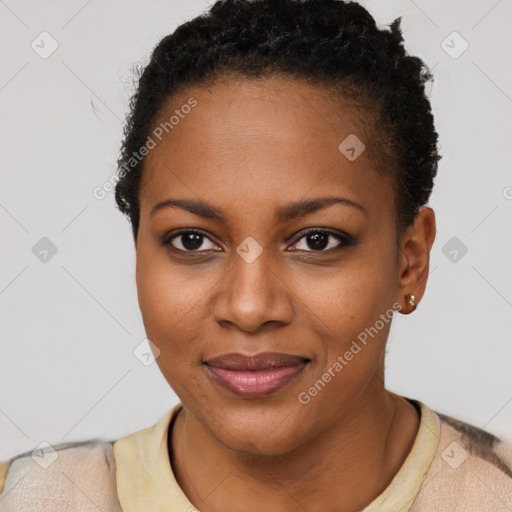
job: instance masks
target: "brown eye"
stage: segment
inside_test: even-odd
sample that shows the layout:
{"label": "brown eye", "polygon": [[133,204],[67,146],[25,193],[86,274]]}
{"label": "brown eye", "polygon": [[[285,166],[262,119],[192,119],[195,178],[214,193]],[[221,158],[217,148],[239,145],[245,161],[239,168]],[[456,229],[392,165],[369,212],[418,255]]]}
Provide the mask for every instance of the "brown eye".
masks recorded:
{"label": "brown eye", "polygon": [[184,230],[172,236],[168,236],[162,241],[163,245],[172,247],[178,251],[187,252],[195,252],[216,250],[217,245],[209,239],[206,235],[199,231],[191,230]]}
{"label": "brown eye", "polygon": [[352,245],[350,238],[334,232],[322,230],[312,230],[303,235],[294,245],[295,249],[311,252],[328,252],[332,250],[340,249],[344,246]]}

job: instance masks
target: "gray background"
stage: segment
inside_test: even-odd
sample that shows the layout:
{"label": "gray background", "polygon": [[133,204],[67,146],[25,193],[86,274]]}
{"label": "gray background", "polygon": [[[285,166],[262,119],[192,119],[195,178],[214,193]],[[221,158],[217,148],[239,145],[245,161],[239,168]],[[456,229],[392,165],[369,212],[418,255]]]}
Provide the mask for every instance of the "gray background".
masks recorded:
{"label": "gray background", "polygon": [[[57,443],[96,437],[115,438],[153,424],[178,400],[154,364],[145,366],[132,352],[146,338],[137,302],[134,276],[135,255],[128,221],[115,209],[113,193],[98,201],[92,191],[114,175],[124,118],[133,89],[132,65],[145,62],[155,44],[178,25],[207,8],[207,1],[48,1],[0,0],[0,106],[2,154],[0,180],[1,269],[0,273],[0,459],[32,449],[43,441]],[[371,0],[363,3],[383,26],[402,14],[407,51],[423,58],[436,74],[431,96],[443,156],[430,205],[437,213],[438,232],[431,256],[431,272],[426,295],[414,315],[397,315],[390,334],[387,363],[388,388],[512,440],[512,244],[511,227],[512,195],[511,150],[512,71],[510,65],[512,6],[510,1]],[[58,49],[44,60],[30,45],[39,44],[43,30],[58,42]],[[47,237],[58,251],[44,263],[34,254]],[[462,41],[451,35],[456,30],[470,45],[457,59],[444,51],[460,52]]]}

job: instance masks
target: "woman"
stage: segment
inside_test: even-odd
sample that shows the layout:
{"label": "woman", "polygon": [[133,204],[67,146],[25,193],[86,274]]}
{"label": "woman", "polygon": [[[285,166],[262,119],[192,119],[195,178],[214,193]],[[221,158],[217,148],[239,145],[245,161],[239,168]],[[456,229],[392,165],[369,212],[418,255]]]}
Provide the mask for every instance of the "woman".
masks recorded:
{"label": "woman", "polygon": [[406,54],[398,19],[386,30],[379,30],[370,14],[359,4],[332,0],[222,0],[207,13],[183,25],[160,42],[142,74],[132,104],[120,158],[115,200],[131,221],[137,257],[136,276],[139,304],[156,363],[181,401],[155,425],[115,441],[94,440],[58,446],[40,453],[20,455],[3,464],[1,510],[246,511],[398,511],[509,510],[512,506],[512,447],[489,433],[435,412],[422,402],[389,392],[384,385],[384,352],[393,316],[413,313],[425,292],[436,228],[434,211],[427,206],[438,167],[437,135],[423,85],[432,77],[420,59]]}

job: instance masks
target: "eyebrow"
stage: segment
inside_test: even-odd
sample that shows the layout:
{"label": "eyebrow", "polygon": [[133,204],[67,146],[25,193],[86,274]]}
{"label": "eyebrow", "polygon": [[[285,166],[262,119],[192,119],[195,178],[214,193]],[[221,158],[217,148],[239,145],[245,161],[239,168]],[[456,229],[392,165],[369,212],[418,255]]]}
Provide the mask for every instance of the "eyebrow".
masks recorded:
{"label": "eyebrow", "polygon": [[[283,223],[299,217],[305,216],[325,208],[334,204],[340,204],[352,207],[359,210],[368,216],[368,211],[360,204],[347,198],[337,197],[324,197],[303,201],[299,201],[282,206],[277,210],[276,217],[279,222]],[[159,210],[170,207],[176,207],[190,212],[198,216],[208,219],[216,220],[226,224],[226,216],[222,211],[202,201],[183,199],[173,199],[169,198],[153,206],[150,213],[150,217],[154,215]]]}

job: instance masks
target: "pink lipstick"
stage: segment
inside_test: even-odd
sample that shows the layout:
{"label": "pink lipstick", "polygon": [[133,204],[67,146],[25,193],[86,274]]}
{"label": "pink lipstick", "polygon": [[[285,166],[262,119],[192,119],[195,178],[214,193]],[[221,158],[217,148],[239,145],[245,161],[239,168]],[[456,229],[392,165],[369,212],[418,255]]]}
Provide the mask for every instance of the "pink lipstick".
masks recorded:
{"label": "pink lipstick", "polygon": [[253,355],[246,355],[239,353],[233,353],[225,354],[209,359],[204,363],[209,373],[217,383],[232,393],[243,398],[261,398],[272,394],[283,388],[303,371],[310,359],[295,355],[273,352],[265,352]]}

